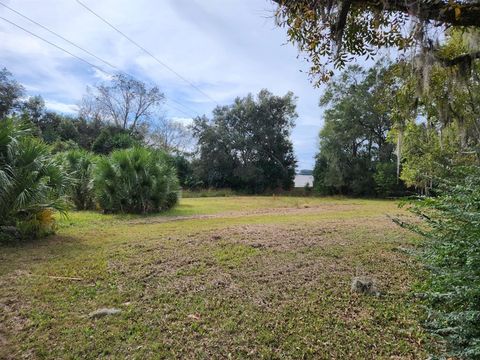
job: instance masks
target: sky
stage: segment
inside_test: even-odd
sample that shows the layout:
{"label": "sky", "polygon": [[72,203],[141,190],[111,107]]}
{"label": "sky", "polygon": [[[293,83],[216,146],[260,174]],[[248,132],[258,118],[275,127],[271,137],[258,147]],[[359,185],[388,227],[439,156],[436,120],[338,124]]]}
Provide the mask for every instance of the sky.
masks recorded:
{"label": "sky", "polygon": [[[187,123],[198,114],[210,116],[214,106],[229,104],[236,97],[258,92],[265,87],[278,96],[291,91],[298,97],[297,104],[298,119],[292,134],[292,140],[298,161],[298,169],[312,169],[318,146],[318,133],[322,125],[322,110],[317,104],[323,90],[313,87],[307,76],[308,65],[298,53],[294,45],[287,43],[286,30],[275,26],[273,16],[275,5],[269,0],[80,0],[153,54],[162,62],[179,74],[182,79],[154,60],[89,12],[75,0],[0,0],[3,3],[110,63],[120,70],[148,83],[158,85],[168,98],[164,108],[168,116]],[[87,87],[109,79],[106,74],[27,33],[0,18],[0,67],[6,67],[26,89],[29,95],[41,94],[50,109],[66,113],[74,113]],[[0,16],[65,49],[110,73],[115,71],[94,58],[8,9],[0,5]],[[201,92],[190,85],[194,84]]]}

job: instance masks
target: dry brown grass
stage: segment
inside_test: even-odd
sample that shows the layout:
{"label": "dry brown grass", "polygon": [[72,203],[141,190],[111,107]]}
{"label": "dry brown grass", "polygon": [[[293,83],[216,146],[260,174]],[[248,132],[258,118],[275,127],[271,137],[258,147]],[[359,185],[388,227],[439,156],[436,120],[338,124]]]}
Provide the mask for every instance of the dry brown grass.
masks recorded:
{"label": "dry brown grass", "polygon": [[[39,243],[3,249],[0,282],[2,293],[0,297],[0,343],[5,358],[180,358],[363,359],[382,358],[415,359],[425,357],[428,340],[420,325],[421,311],[408,292],[422,273],[415,260],[397,249],[416,246],[411,235],[397,227],[386,217],[398,211],[394,203],[342,200],[337,203],[323,203],[319,200],[304,205],[301,201],[280,206],[231,210],[235,205],[227,204],[227,211],[201,215],[115,219],[110,222],[102,218],[80,226],[63,227],[57,236]],[[373,276],[384,296],[374,297],[350,293],[350,280],[357,275]],[[91,311],[103,307],[122,308],[121,314],[94,320],[87,317]],[[192,204],[209,199],[190,199]],[[82,278],[78,281],[60,278]],[[226,197],[225,202],[237,201]]]}

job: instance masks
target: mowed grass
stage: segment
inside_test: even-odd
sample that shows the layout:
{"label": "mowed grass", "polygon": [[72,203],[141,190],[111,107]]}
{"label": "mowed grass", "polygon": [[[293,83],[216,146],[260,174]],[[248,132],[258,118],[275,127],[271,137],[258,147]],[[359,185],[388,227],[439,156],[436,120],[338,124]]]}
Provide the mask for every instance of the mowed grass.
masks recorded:
{"label": "mowed grass", "polygon": [[[411,286],[423,275],[420,266],[403,251],[417,243],[411,234],[394,225],[388,217],[401,212],[394,201],[323,198],[262,197],[184,198],[177,208],[164,215],[148,216],[105,215],[92,212],[75,212],[60,221],[58,233],[50,238],[18,246],[0,247],[0,358],[79,359],[118,358],[146,359],[155,358],[215,359],[234,358],[299,359],[304,358],[327,359],[414,359],[427,357],[429,340],[421,327],[422,310],[410,293]],[[383,295],[376,297],[350,293],[350,281],[356,274],[374,277]],[[104,307],[122,309],[121,313],[97,319],[88,318],[90,312]]]}

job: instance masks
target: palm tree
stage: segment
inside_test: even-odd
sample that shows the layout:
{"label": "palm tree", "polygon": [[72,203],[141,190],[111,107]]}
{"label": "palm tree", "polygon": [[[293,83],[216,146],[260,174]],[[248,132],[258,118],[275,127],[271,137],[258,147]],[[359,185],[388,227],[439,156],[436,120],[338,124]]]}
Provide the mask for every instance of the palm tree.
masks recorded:
{"label": "palm tree", "polygon": [[52,215],[55,210],[65,214],[67,208],[67,203],[64,195],[70,180],[61,167],[52,157],[48,146],[40,140],[31,136],[30,130],[11,119],[0,120],[0,227],[4,228],[10,226],[16,227],[24,236],[36,237],[54,231],[54,220]]}
{"label": "palm tree", "polygon": [[148,213],[169,209],[177,203],[179,187],[175,169],[167,160],[167,155],[159,151],[136,147],[130,149],[114,151],[109,157],[105,157],[99,160],[96,167],[95,185],[100,205],[106,212]]}
{"label": "palm tree", "polygon": [[77,210],[90,210],[95,208],[95,200],[93,176],[96,158],[95,155],[82,149],[76,149],[57,154],[57,157],[62,164],[67,173],[72,177],[72,183],[69,189],[69,196],[75,205]]}

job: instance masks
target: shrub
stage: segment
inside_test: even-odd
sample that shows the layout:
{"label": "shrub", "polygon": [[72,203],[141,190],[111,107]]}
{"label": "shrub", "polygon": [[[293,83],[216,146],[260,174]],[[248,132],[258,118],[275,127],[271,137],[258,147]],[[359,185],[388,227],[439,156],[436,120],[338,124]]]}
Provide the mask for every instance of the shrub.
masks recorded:
{"label": "shrub", "polygon": [[95,155],[84,150],[77,149],[58,154],[58,157],[67,173],[69,173],[73,180],[69,190],[69,195],[77,210],[86,210],[95,208],[95,201],[94,184],[93,179],[94,173]]}
{"label": "shrub", "polygon": [[173,166],[175,166],[180,185],[183,189],[187,189],[191,190],[200,188],[203,184],[202,182],[195,173],[194,167],[190,161],[186,159],[183,155],[176,155],[170,157],[170,161]]}
{"label": "shrub", "polygon": [[11,228],[19,230],[22,236],[34,238],[48,234],[55,230],[54,219],[52,215],[54,211],[66,212],[67,203],[64,195],[70,180],[59,164],[52,156],[49,148],[42,140],[32,137],[29,130],[10,119],[0,121],[0,229],[12,233]]}
{"label": "shrub", "polygon": [[78,144],[72,140],[63,141],[59,140],[56,141],[50,144],[52,153],[53,154],[75,150],[79,149],[80,148]]}
{"label": "shrub", "polygon": [[167,157],[164,153],[139,147],[115,151],[108,157],[104,157],[99,160],[96,168],[95,185],[100,206],[107,212],[145,213],[165,210],[174,206],[178,200],[178,180],[173,166],[169,164]]}
{"label": "shrub", "polygon": [[108,127],[103,129],[95,140],[92,145],[92,151],[98,154],[108,154],[115,150],[121,149],[125,149],[133,147],[140,142],[132,136],[128,131],[121,128],[115,127]]}
{"label": "shrub", "polygon": [[423,235],[428,239],[424,255],[424,259],[431,269],[431,275],[425,285],[431,310],[427,324],[431,331],[446,338],[449,348],[449,356],[476,359],[480,358],[480,201],[480,167],[462,169],[461,176],[449,181],[443,180],[437,191],[437,197],[426,197],[415,201],[411,210],[425,220],[424,225],[416,226],[408,225],[409,228]]}
{"label": "shrub", "polygon": [[376,184],[376,188],[377,194],[384,197],[389,196],[395,193],[400,187],[397,177],[396,170],[396,163],[390,162],[381,162],[376,165],[376,170],[373,176],[374,180]]}

